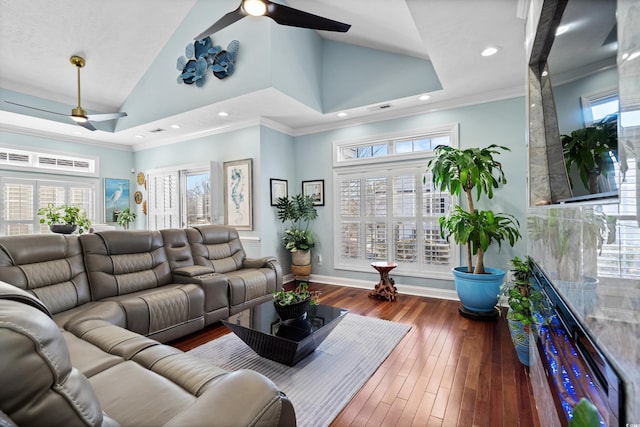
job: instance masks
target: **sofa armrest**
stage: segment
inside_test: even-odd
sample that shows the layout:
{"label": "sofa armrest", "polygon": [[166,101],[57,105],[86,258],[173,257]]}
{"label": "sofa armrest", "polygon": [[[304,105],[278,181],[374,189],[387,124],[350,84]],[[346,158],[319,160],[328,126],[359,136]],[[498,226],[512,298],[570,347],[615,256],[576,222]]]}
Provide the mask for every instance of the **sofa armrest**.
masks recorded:
{"label": "sofa armrest", "polygon": [[186,284],[194,284],[198,285],[204,290],[205,298],[205,314],[229,306],[229,302],[228,279],[226,275],[217,273],[210,273],[191,277],[187,276],[175,275],[173,277],[175,283]]}
{"label": "sofa armrest", "polygon": [[276,258],[272,256],[266,256],[268,257],[254,258],[245,258],[243,264],[243,268],[272,268],[270,264],[274,262],[278,262]]}
{"label": "sofa armrest", "polygon": [[167,423],[165,427],[208,424],[225,425],[275,425],[283,427],[295,426],[296,422],[294,409],[290,401],[268,378],[254,371],[246,370],[240,370],[227,374],[210,387],[193,403]]}
{"label": "sofa armrest", "polygon": [[176,268],[171,272],[175,276],[179,276],[192,277],[204,275],[209,274],[214,272],[213,268],[209,266],[193,265],[185,266]]}

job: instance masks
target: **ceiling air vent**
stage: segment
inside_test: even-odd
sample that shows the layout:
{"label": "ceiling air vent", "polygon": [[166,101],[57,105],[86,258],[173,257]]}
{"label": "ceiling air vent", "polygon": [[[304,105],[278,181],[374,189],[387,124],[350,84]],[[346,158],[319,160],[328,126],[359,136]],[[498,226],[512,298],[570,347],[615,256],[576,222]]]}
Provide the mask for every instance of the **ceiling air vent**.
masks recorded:
{"label": "ceiling air vent", "polygon": [[368,112],[369,111],[373,111],[384,110],[392,107],[393,106],[389,103],[385,103],[385,104],[376,105],[376,106],[367,107]]}

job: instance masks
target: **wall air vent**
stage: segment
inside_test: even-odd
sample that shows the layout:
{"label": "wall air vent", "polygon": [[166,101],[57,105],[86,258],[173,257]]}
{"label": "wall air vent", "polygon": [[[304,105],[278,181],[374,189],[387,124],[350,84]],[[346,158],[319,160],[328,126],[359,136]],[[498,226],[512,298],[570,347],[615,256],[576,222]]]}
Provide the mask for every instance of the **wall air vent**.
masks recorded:
{"label": "wall air vent", "polygon": [[367,107],[368,112],[369,111],[373,111],[384,110],[392,107],[392,104],[388,103],[384,103],[386,104],[374,105],[376,106]]}

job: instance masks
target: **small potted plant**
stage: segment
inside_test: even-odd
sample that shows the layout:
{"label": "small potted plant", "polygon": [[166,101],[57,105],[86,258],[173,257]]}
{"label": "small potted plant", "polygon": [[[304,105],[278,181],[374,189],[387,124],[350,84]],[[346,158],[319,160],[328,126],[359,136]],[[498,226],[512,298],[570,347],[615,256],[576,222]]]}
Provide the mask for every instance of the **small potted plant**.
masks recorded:
{"label": "small potted plant", "polygon": [[123,227],[125,229],[129,229],[129,224],[136,220],[137,215],[135,212],[131,212],[129,207],[127,207],[119,213],[117,219],[117,223]]}
{"label": "small potted plant", "polygon": [[459,311],[464,317],[481,318],[497,315],[495,308],[499,291],[506,272],[496,268],[484,267],[484,254],[492,243],[500,245],[505,240],[512,246],[521,238],[518,221],[513,215],[485,210],[474,209],[474,192],[478,201],[483,193],[492,199],[494,189],[507,182],[500,163],[495,158],[501,150],[510,151],[507,147],[492,144],[485,148],[474,148],[462,149],[441,145],[435,148],[436,157],[428,162],[427,168],[432,174],[432,182],[439,191],[447,191],[454,197],[465,193],[468,211],[457,205],[445,216],[440,217],[439,221],[442,237],[446,239],[453,237],[455,243],[466,245],[467,253],[467,266],[455,267],[452,271],[457,292],[463,306]]}
{"label": "small potted plant", "polygon": [[302,282],[293,290],[287,291],[283,289],[274,293],[273,296],[274,306],[280,318],[284,321],[302,318],[306,313],[310,305],[315,304],[314,293],[308,290],[308,282]]}
{"label": "small potted plant", "polygon": [[36,213],[41,217],[39,221],[42,224],[46,223],[52,232],[64,234],[71,234],[77,229],[79,234],[89,230],[91,223],[87,217],[85,211],[80,206],[64,204],[57,206],[50,202],[46,207],[40,208]]}
{"label": "small potted plant", "polygon": [[515,347],[520,362],[529,366],[529,353],[531,332],[537,333],[535,327],[539,322],[539,316],[544,315],[545,305],[545,300],[542,292],[535,287],[535,283],[532,279],[533,275],[533,260],[527,256],[523,258],[515,257],[510,260],[512,277],[511,282],[505,282],[501,288],[501,295],[505,296],[509,307],[506,317],[511,334],[512,341]]}

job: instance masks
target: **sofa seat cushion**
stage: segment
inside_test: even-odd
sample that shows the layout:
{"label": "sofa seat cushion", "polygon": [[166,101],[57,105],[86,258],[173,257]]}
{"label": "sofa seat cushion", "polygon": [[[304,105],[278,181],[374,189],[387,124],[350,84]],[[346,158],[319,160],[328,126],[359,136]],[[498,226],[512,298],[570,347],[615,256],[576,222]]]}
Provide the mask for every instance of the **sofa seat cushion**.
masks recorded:
{"label": "sofa seat cushion", "polygon": [[150,289],[108,298],[102,301],[115,301],[123,308],[127,320],[125,328],[143,335],[151,335],[191,321],[203,318],[204,310],[204,292],[202,288],[193,284],[171,284],[158,288]]}
{"label": "sofa seat cushion", "polygon": [[275,271],[269,268],[262,268],[258,269],[243,269],[226,273],[229,283],[229,298],[231,306],[236,306],[266,296],[270,297],[272,293],[276,291],[276,275]]}
{"label": "sofa seat cushion", "polygon": [[123,309],[118,303],[109,301],[99,301],[95,302],[90,302],[68,310],[54,314],[53,319],[60,328],[67,329],[69,325],[89,319],[101,319],[122,327],[126,327],[126,317]]}
{"label": "sofa seat cushion", "polygon": [[125,359],[119,356],[110,354],[106,352],[86,341],[79,338],[71,332],[63,331],[63,336],[67,345],[70,354],[72,365],[80,371],[84,375],[89,378],[101,372],[125,361]]}

